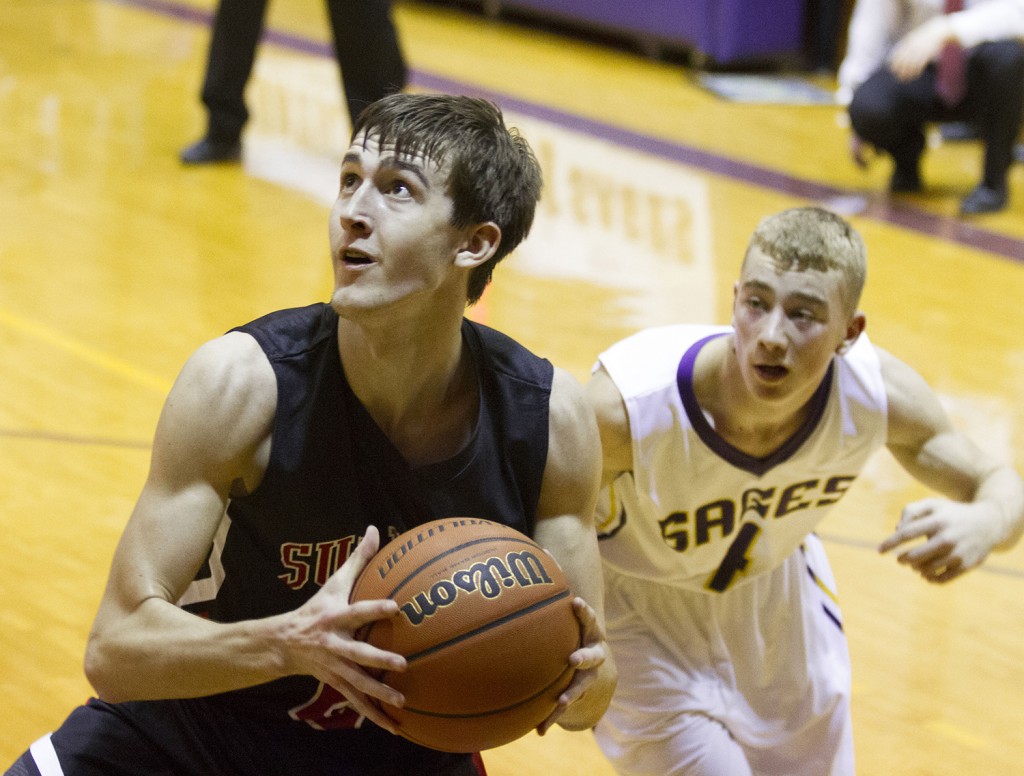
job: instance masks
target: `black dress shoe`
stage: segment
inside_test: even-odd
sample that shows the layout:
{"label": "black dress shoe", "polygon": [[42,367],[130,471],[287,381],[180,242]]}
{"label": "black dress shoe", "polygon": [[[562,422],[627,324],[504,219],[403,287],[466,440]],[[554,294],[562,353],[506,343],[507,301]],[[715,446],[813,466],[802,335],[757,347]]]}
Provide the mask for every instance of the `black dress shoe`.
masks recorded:
{"label": "black dress shoe", "polygon": [[970,215],[996,212],[1005,208],[1008,199],[1006,190],[999,190],[988,187],[982,184],[978,186],[960,202],[960,212],[964,215]]}
{"label": "black dress shoe", "polygon": [[182,150],[180,156],[181,162],[186,165],[194,165],[218,163],[232,163],[241,161],[241,141],[214,141],[204,138]]}
{"label": "black dress shoe", "polygon": [[922,191],[922,184],[921,179],[917,171],[908,171],[897,168],[893,173],[890,182],[889,188],[890,192],[895,194],[916,193]]}

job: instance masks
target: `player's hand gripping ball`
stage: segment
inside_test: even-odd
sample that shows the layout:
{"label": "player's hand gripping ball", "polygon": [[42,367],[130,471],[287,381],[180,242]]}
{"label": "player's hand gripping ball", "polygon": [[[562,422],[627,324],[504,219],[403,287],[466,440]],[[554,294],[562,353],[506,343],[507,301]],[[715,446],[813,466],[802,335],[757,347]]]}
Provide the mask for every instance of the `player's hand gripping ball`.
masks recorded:
{"label": "player's hand gripping ball", "polygon": [[574,673],[567,660],[580,644],[580,626],[572,608],[573,594],[562,571],[551,556],[527,536],[501,524],[473,518],[453,517],[422,524],[386,544],[371,560],[352,588],[351,601],[393,598],[401,609],[395,617],[368,625],[358,636],[375,646],[405,656],[409,667],[403,672],[385,672],[380,680],[404,694],[407,703],[400,709],[381,703],[382,709],[397,722],[404,737],[425,746],[450,752],[474,752],[502,745],[527,734],[551,714]]}

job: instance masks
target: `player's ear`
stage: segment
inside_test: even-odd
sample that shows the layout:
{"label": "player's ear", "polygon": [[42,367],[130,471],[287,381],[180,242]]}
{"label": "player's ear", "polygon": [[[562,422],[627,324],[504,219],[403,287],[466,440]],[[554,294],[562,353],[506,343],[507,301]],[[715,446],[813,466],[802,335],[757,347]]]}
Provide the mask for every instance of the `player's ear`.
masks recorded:
{"label": "player's ear", "polygon": [[493,222],[482,222],[466,229],[464,240],[456,255],[455,261],[456,265],[466,268],[472,268],[480,265],[492,258],[500,243],[501,235],[500,227]]}
{"label": "player's ear", "polygon": [[836,349],[836,353],[839,355],[846,353],[854,344],[866,327],[866,317],[863,312],[857,311],[851,318],[847,325],[844,338]]}

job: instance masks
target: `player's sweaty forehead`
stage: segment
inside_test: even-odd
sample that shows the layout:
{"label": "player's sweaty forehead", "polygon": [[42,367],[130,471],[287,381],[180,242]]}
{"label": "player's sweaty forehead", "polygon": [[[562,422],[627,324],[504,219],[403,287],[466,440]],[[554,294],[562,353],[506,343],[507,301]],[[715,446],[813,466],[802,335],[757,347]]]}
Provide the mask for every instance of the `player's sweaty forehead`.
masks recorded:
{"label": "player's sweaty forehead", "polygon": [[375,157],[380,165],[399,167],[418,174],[424,178],[446,172],[449,166],[447,153],[441,147],[430,147],[425,143],[411,139],[403,141],[390,138],[381,139],[381,135],[371,129],[369,132],[364,131],[354,138],[345,159],[360,162],[370,157]]}

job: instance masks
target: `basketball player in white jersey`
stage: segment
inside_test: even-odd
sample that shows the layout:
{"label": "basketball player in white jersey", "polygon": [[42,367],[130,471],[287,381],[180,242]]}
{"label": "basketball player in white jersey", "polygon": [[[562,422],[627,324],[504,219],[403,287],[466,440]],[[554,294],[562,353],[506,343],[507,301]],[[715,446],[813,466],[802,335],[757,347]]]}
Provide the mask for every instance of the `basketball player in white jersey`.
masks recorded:
{"label": "basketball player in white jersey", "polygon": [[865,276],[865,249],[859,234],[840,217],[819,208],[797,208],[766,218],[755,230],[736,283],[732,326],[670,326],[646,330],[618,343],[600,356],[587,392],[597,412],[604,450],[604,499],[598,515],[605,579],[608,640],[619,669],[618,689],[596,732],[602,749],[620,774],[711,776],[849,776],[854,773],[849,704],[849,658],[831,572],[813,528],[844,495],[873,451],[884,444],[913,477],[946,495],[909,504],[882,551],[903,546],[898,559],[932,582],[946,582],[981,564],[991,550],[1010,548],[1024,530],[1024,488],[1015,470],[996,462],[951,426],[935,394],[912,368],[869,342],[858,303]]}

